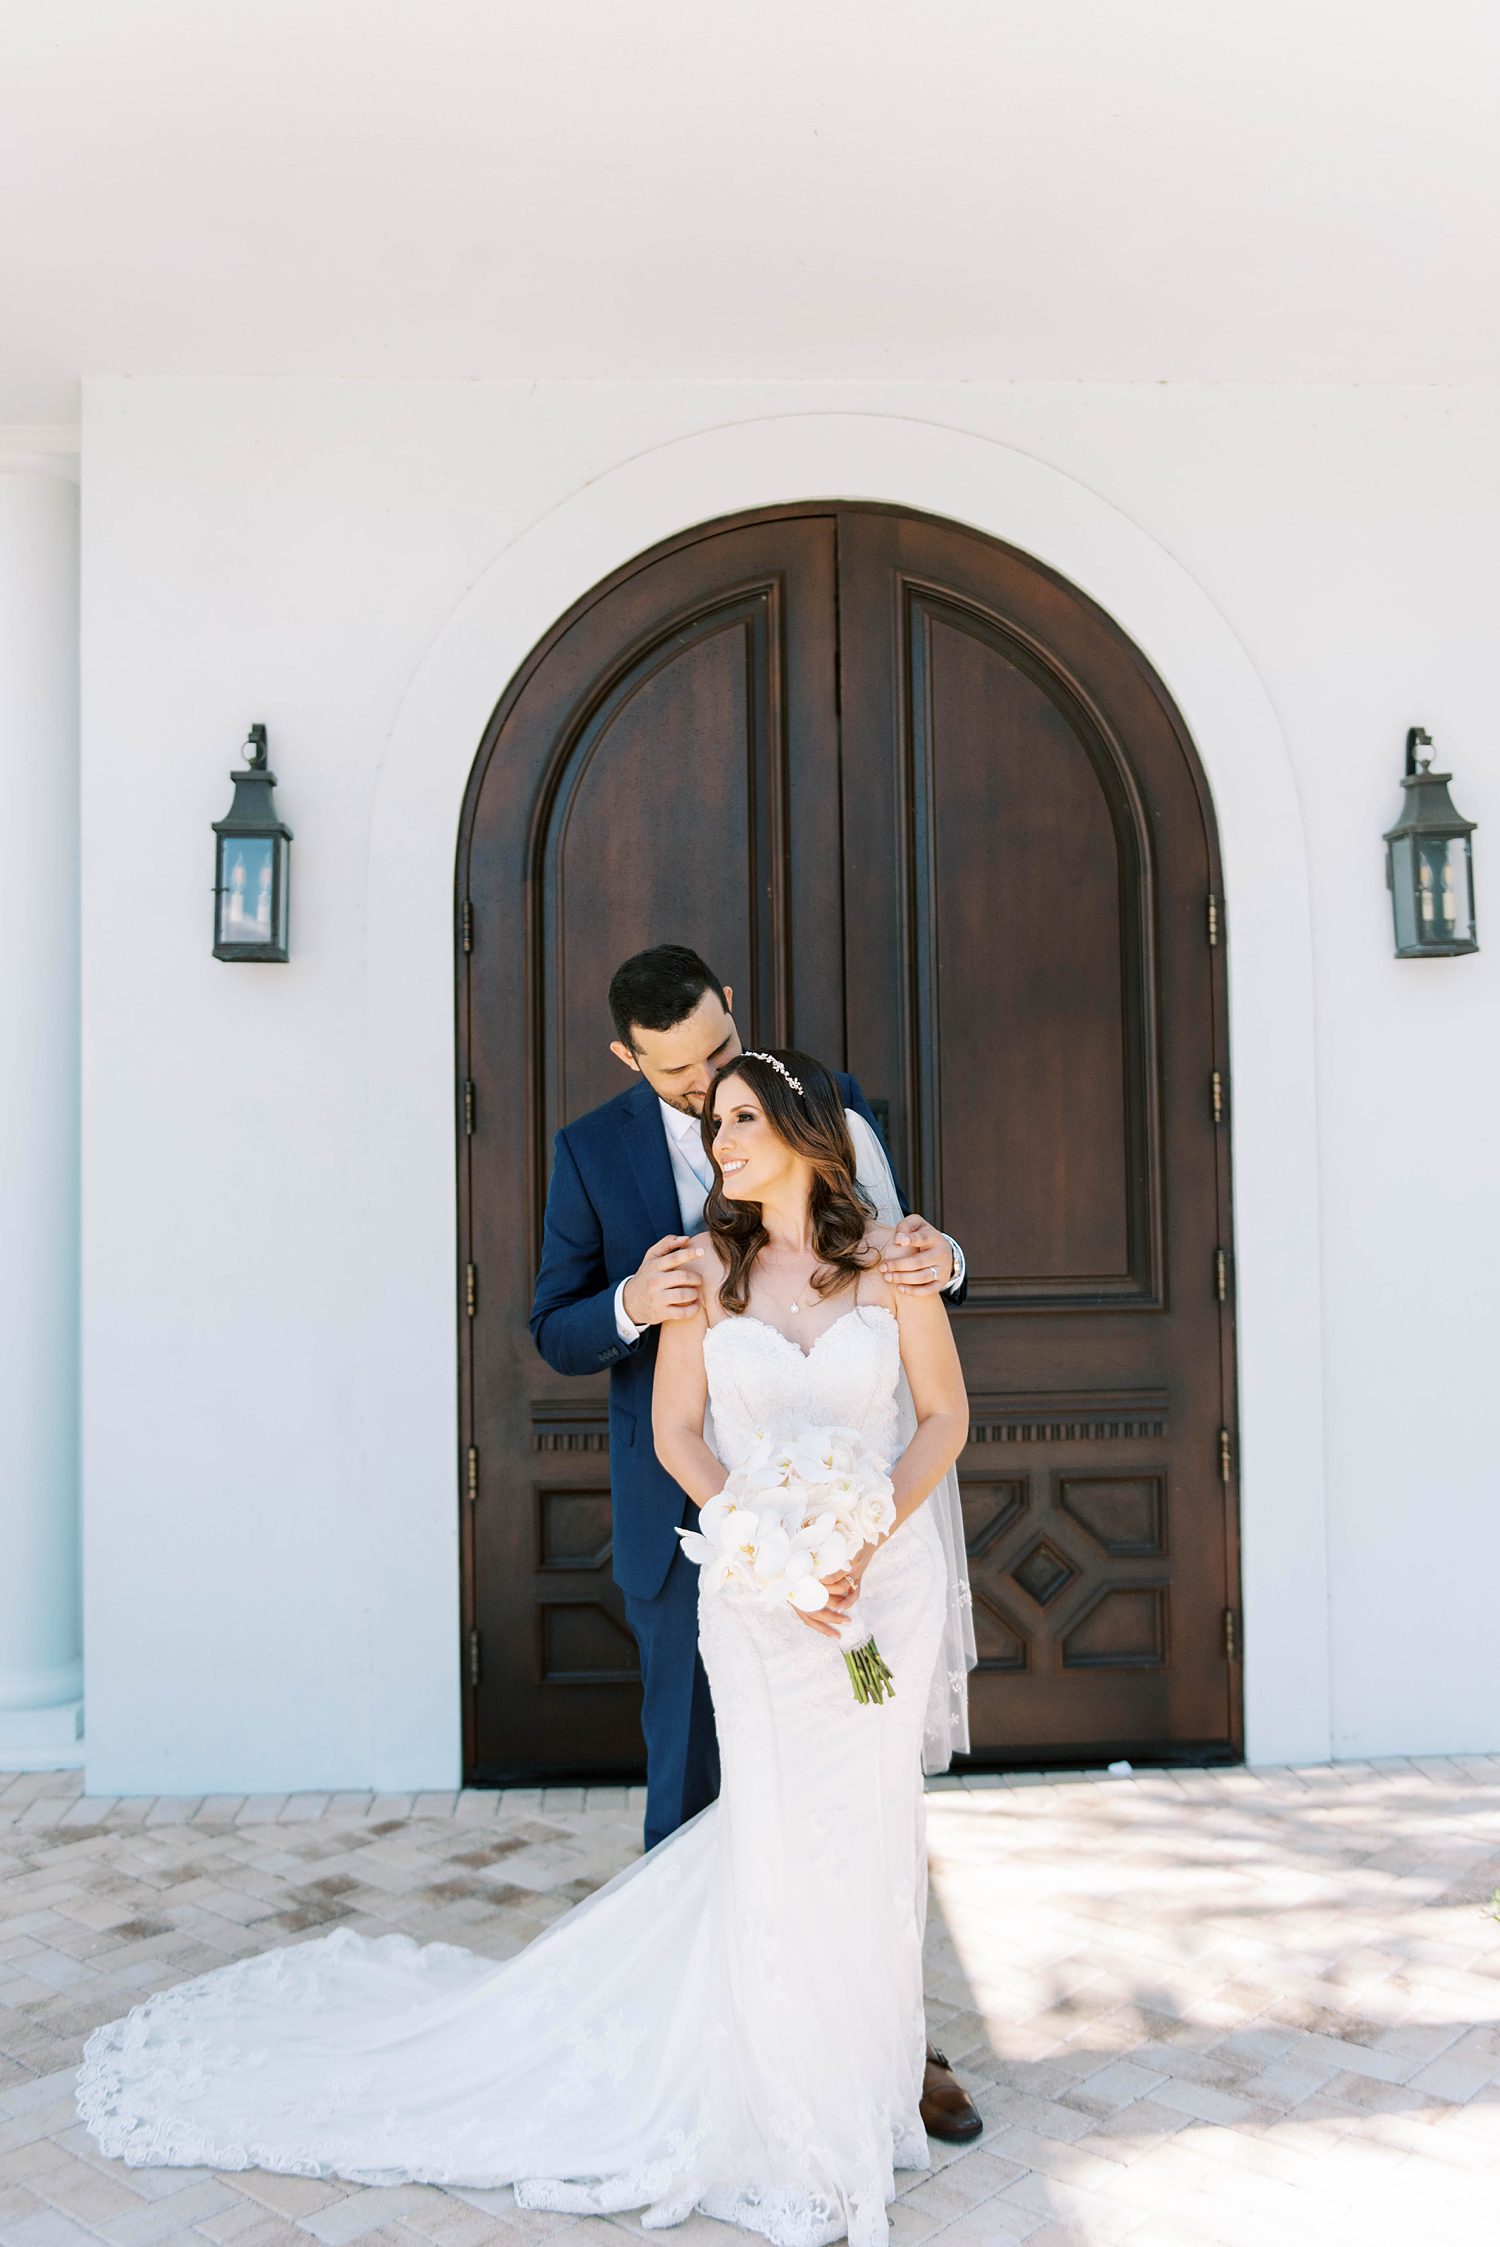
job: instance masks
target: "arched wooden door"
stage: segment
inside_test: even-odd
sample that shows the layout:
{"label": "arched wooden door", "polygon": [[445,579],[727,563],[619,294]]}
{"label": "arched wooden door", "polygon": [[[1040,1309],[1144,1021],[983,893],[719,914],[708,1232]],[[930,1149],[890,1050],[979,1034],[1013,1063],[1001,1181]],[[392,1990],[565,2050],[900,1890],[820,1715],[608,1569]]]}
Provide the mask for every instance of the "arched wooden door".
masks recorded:
{"label": "arched wooden door", "polygon": [[832,502],[784,509],[690,532],[611,578],[555,628],[505,695],[475,762],[458,854],[461,1407],[467,1770],[471,1777],[623,1773],[640,1767],[634,1651],[611,1579],[604,1383],[554,1377],[533,1350],[526,1322],[555,1127],[618,1090],[604,990],[622,956],[659,940],[694,944],[732,984],[746,1041],[797,1044],[855,1072],[881,1116],[910,1198],[963,1241],[971,1286],[956,1322],[973,1408],[963,1481],[981,1665],[970,1682],[976,1760],[999,1764],[1233,1756],[1240,1749],[1231,1258],[1221,890],[1211,804],[1183,723],[1142,655],[1093,603],[1033,560],[949,522]]}

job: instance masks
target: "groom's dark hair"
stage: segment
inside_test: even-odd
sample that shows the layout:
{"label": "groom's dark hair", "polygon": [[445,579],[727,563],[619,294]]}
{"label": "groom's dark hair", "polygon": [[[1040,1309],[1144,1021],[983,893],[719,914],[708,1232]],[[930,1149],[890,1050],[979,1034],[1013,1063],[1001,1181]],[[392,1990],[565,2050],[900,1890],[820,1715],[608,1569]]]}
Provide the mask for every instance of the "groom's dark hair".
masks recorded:
{"label": "groom's dark hair", "polygon": [[636,1050],[635,1027],[659,1032],[673,1027],[693,1011],[706,991],[712,990],[724,1002],[724,986],[698,953],[682,945],[662,944],[632,955],[616,971],[609,986],[608,1001],[619,1040]]}

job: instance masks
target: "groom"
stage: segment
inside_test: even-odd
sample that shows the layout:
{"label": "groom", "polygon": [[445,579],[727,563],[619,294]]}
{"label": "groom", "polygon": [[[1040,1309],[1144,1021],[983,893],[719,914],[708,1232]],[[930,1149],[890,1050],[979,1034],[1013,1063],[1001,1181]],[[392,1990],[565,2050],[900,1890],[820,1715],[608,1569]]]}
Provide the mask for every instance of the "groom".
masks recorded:
{"label": "groom", "polygon": [[[733,992],[693,950],[663,944],[626,959],[610,982],[609,1003],[617,1035],[610,1048],[635,1080],[613,1099],[558,1131],[530,1326],[539,1351],[554,1371],[574,1376],[610,1370],[609,1424],[614,1573],[640,1653],[648,1779],[645,1844],[652,1848],[715,1798],[719,1783],[718,1751],[708,1686],[697,1652],[697,1569],[685,1558],[675,1531],[695,1509],[656,1459],[652,1438],[652,1394],[658,1326],[698,1310],[705,1279],[702,1254],[689,1244],[700,1225],[711,1172],[699,1130],[705,1096],[717,1070],[744,1050],[731,1012]],[[883,1262],[899,1287],[964,1293],[963,1259],[955,1243],[914,1213],[906,1215]],[[935,2136],[968,2139],[981,2129],[980,2118],[949,2072],[930,2061],[922,2114]],[[855,1080],[837,1075],[844,1103],[874,1126],[874,1118]]]}

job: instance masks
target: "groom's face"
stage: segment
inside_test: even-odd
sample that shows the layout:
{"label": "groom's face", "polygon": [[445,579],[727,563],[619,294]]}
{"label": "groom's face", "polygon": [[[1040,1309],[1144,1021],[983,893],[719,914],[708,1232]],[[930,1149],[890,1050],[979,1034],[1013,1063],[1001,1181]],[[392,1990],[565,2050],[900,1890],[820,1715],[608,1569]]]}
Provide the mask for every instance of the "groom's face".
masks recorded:
{"label": "groom's face", "polygon": [[726,985],[722,1001],[716,991],[706,989],[690,1014],[666,1030],[653,1030],[633,1024],[631,1046],[615,1040],[611,1049],[621,1061],[641,1075],[664,1102],[685,1114],[701,1115],[709,1086],[719,1068],[739,1055],[743,1048],[731,1014],[732,988]]}

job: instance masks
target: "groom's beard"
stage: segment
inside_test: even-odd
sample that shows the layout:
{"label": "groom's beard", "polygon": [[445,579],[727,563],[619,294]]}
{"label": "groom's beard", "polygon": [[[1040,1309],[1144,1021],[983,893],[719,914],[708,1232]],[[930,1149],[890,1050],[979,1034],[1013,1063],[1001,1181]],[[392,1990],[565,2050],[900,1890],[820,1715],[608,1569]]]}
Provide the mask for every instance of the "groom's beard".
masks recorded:
{"label": "groom's beard", "polygon": [[679,1112],[701,1119],[706,1094],[688,1094],[677,1096],[664,1096],[667,1105]]}

